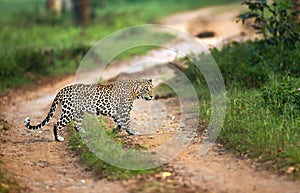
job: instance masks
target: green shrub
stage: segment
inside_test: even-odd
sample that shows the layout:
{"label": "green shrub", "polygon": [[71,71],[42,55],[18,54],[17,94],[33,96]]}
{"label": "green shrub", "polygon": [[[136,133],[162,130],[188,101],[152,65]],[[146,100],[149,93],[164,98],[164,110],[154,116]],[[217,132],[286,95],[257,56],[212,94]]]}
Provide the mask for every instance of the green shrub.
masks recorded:
{"label": "green shrub", "polygon": [[200,61],[207,59],[207,55],[205,54],[201,54],[198,56],[192,55],[187,58],[180,59],[182,60],[180,61],[187,65],[187,68],[183,70],[184,73],[191,82],[192,83],[199,98],[200,99],[205,99],[203,98],[209,96],[209,90],[205,79],[198,67],[198,66],[194,64],[195,63],[188,58],[190,58],[197,62],[199,64],[206,61]]}
{"label": "green shrub", "polygon": [[254,42],[254,44],[256,44],[257,53],[261,56],[260,57],[259,63],[264,65],[270,69],[268,70],[272,72],[270,73],[275,73],[279,75],[288,75],[296,77],[300,77],[300,63],[298,59],[300,56],[300,44],[297,44],[294,49],[281,49],[279,46],[275,45],[269,45],[262,41],[258,41],[260,42]]}
{"label": "green shrub", "polygon": [[276,0],[268,2],[267,0],[247,0],[243,2],[248,6],[250,11],[239,16],[242,19],[243,23],[248,19],[254,18],[254,23],[252,27],[259,33],[263,35],[265,42],[272,45],[278,45],[282,48],[294,48],[296,44],[300,41],[300,35],[296,28],[295,21],[300,12],[298,10],[294,10],[294,6],[299,6],[296,1]]}
{"label": "green shrub", "polygon": [[218,64],[224,78],[226,86],[229,87],[234,86],[250,88],[255,88],[259,87],[265,83],[268,79],[268,75],[270,72],[270,70],[266,64],[264,56],[259,54],[259,50],[256,45],[252,42],[242,44],[238,43],[234,43],[224,46],[222,50],[219,50],[215,48],[210,51]]}
{"label": "green shrub", "polygon": [[265,106],[271,110],[282,115],[290,116],[291,115],[299,115],[300,109],[300,91],[298,90],[300,87],[300,79],[298,79],[291,77],[287,76],[284,76],[280,77],[272,77],[270,82],[262,89],[262,98],[263,96]]}
{"label": "green shrub", "polygon": [[[300,50],[298,44],[294,50],[285,49],[281,50],[279,46],[265,45],[263,41],[254,41],[256,42],[234,43],[224,46],[221,50],[213,49],[211,51],[223,75],[228,91],[226,95],[228,98],[226,118],[218,139],[220,143],[224,144],[225,148],[238,154],[244,157],[249,157],[263,163],[270,169],[276,171],[285,172],[290,167],[294,168],[292,175],[296,177],[300,177],[300,135],[299,130],[300,126],[299,115],[300,91],[297,90],[300,86],[298,61]],[[208,122],[210,118],[210,105],[209,92],[202,92],[205,87],[205,81],[196,67],[191,62],[184,60],[188,67],[184,72],[193,83],[201,99],[199,101],[201,112],[201,118]]]}
{"label": "green shrub", "polygon": [[47,49],[32,48],[28,48],[9,50],[3,50],[0,54],[0,81],[0,91],[1,91],[7,88],[32,82],[31,78],[35,76],[46,75],[51,75],[68,73],[73,72],[77,69],[79,63],[84,55],[90,48],[86,46],[74,46],[70,48],[56,49],[51,48]]}
{"label": "green shrub", "polygon": [[240,43],[235,43],[235,42],[225,46],[220,50],[214,48],[210,51],[216,61],[221,71],[225,81],[227,88],[234,87],[259,88],[263,86],[269,79],[270,75],[274,74],[279,75],[284,75],[288,74],[294,77],[299,77],[300,69],[300,64],[298,59],[300,56],[300,45],[298,44],[295,49],[285,49],[281,50],[281,48],[277,46],[267,45],[262,41],[256,41],[252,42]]}

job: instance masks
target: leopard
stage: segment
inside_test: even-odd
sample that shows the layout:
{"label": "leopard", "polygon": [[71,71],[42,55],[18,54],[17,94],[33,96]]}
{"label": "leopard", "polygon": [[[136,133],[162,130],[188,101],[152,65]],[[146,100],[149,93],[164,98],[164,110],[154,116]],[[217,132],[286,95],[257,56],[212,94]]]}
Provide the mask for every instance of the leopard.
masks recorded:
{"label": "leopard", "polygon": [[143,99],[150,102],[154,97],[152,79],[132,79],[130,80],[119,80],[112,83],[102,84],[75,84],[64,87],[58,92],[53,101],[47,116],[42,122],[37,125],[31,125],[30,117],[26,117],[24,122],[27,129],[32,130],[37,130],[49,123],[55,112],[59,104],[61,104],[61,114],[57,121],[54,125],[53,130],[55,141],[64,141],[64,137],[60,135],[61,131],[73,120],[75,131],[84,131],[81,125],[85,113],[93,114],[99,116],[106,116],[111,117],[116,124],[116,126],[113,130],[114,134],[122,131],[122,130],[126,131],[128,135],[140,135],[140,133],[130,128],[130,113],[133,107],[134,100],[139,99]]}

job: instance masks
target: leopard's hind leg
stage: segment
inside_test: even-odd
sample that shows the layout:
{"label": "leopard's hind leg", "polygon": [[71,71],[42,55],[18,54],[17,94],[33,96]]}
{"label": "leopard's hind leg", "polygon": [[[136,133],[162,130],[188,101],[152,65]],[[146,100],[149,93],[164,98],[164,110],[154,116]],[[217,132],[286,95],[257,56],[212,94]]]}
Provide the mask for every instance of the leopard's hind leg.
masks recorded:
{"label": "leopard's hind leg", "polygon": [[61,135],[60,137],[60,132],[63,128],[69,124],[72,119],[73,118],[69,116],[69,117],[66,115],[62,115],[57,122],[57,123],[54,124],[54,132],[55,140],[58,141],[64,141],[64,139]]}

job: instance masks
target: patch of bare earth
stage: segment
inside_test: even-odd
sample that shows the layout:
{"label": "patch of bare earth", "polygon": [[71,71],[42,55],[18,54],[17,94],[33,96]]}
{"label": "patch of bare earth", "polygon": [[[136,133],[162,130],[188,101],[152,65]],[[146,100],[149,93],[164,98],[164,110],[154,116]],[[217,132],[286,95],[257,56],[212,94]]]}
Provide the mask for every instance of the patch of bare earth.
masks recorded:
{"label": "patch of bare earth", "polygon": [[[211,192],[230,193],[234,192],[281,193],[300,193],[300,183],[272,173],[258,170],[251,161],[239,159],[225,153],[219,145],[215,145],[207,154],[200,156],[199,149],[203,129],[206,127],[200,123],[200,128],[184,128],[188,129],[195,129],[192,142],[181,154],[165,166],[161,172],[151,176],[139,176],[128,180],[110,181],[95,178],[92,173],[78,163],[78,158],[68,150],[67,142],[54,142],[52,129],[55,118],[45,127],[35,132],[26,130],[23,123],[25,117],[30,116],[33,124],[38,123],[43,120],[48,112],[51,102],[59,89],[75,81],[75,77],[71,75],[65,78],[63,77],[50,83],[45,82],[41,86],[8,92],[1,96],[1,115],[8,123],[8,127],[1,133],[0,150],[0,159],[4,161],[4,166],[23,186],[27,187],[28,192],[86,192],[90,193],[109,192],[204,192]],[[166,19],[164,23],[174,27],[183,25],[181,29],[195,35],[205,31],[213,31],[215,36],[209,39],[203,40],[205,45],[219,46],[232,37],[242,41],[245,32],[243,27],[232,27],[234,18],[238,12],[228,7],[219,7],[218,9],[212,8],[196,11],[177,14]],[[168,107],[164,124],[159,130],[153,131],[150,135],[138,136],[121,136],[129,146],[138,145],[151,149],[161,146],[172,137],[178,125],[177,121],[181,115],[177,100],[173,98],[162,98],[155,101]],[[148,108],[143,108],[146,103],[136,103],[132,115],[137,122],[149,121],[149,115],[140,112]],[[113,69],[108,69],[107,79],[114,77],[119,70],[128,64],[121,64]],[[84,77],[94,76],[88,73]],[[159,56],[159,52],[154,56]],[[151,72],[142,72],[146,74]]]}
{"label": "patch of bare earth", "polygon": [[243,41],[251,39],[257,38],[254,31],[251,27],[251,24],[247,22],[244,26],[241,22],[237,22],[237,17],[241,12],[246,11],[245,7],[242,7],[240,3],[236,4],[229,4],[226,6],[220,6],[210,7],[203,9],[178,13],[170,16],[166,18],[161,21],[162,24],[166,24],[174,28],[187,33],[195,37],[198,37],[200,42],[207,47],[220,47],[225,44],[232,41]]}

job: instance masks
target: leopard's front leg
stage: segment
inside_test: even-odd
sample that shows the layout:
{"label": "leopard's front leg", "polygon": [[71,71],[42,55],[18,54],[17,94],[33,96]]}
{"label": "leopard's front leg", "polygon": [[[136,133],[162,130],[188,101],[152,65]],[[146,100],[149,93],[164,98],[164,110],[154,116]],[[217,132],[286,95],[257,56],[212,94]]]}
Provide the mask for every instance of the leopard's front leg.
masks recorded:
{"label": "leopard's front leg", "polygon": [[117,114],[117,115],[113,117],[115,122],[117,123],[117,126],[124,130],[130,135],[140,135],[140,133],[139,132],[134,130],[130,128],[130,113],[132,108],[132,104],[124,104],[118,109]]}
{"label": "leopard's front leg", "polygon": [[[139,132],[134,130],[130,128],[130,115],[128,114],[125,115],[125,113],[120,120],[120,124],[119,122],[120,127],[126,131],[129,135],[140,135],[140,133]],[[128,113],[130,113],[129,111]]]}

